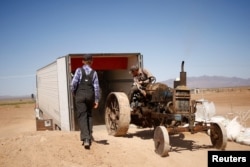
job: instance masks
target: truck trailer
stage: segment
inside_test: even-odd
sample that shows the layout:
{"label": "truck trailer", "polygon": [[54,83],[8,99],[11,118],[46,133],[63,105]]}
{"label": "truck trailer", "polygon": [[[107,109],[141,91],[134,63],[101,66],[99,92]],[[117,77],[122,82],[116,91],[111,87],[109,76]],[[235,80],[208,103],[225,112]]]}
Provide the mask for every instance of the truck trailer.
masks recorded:
{"label": "truck trailer", "polygon": [[[36,71],[36,113],[37,120],[52,120],[53,129],[68,131],[72,131],[79,130],[77,120],[75,116],[75,112],[74,98],[72,95],[70,88],[70,84],[76,69],[82,66],[82,60],[84,55],[90,53],[83,53],[81,54],[70,54],[58,58],[53,62],[41,68]],[[92,53],[93,61],[92,68],[97,72],[99,80],[101,97],[98,108],[93,110],[93,124],[96,125],[105,124],[105,105],[107,97],[110,92],[123,92],[128,95],[131,86],[133,83],[133,79],[129,72],[129,68],[133,65],[138,65],[139,67],[143,67],[143,55],[140,53]]]}

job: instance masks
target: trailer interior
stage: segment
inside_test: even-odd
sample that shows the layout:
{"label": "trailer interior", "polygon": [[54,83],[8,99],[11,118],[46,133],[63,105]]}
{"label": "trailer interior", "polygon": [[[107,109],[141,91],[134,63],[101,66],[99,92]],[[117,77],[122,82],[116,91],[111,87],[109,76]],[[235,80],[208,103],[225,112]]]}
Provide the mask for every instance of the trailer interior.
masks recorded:
{"label": "trailer interior", "polygon": [[[97,72],[100,86],[100,98],[99,107],[93,111],[93,125],[100,125],[105,123],[104,118],[104,113],[106,98],[110,92],[124,92],[128,94],[133,81],[132,77],[129,73],[129,68],[133,65],[137,64],[142,67],[142,55],[139,53],[112,53],[108,54],[91,54],[93,58],[93,62],[92,67]],[[82,67],[83,65],[82,61],[84,54],[70,54],[67,56],[69,64],[69,68],[68,71],[70,75],[68,75],[68,85],[70,86],[71,81],[75,72],[77,68]],[[71,94],[70,100],[72,105],[70,113],[71,123],[71,130],[79,130],[78,125],[74,110],[75,110],[75,105],[74,99]]]}

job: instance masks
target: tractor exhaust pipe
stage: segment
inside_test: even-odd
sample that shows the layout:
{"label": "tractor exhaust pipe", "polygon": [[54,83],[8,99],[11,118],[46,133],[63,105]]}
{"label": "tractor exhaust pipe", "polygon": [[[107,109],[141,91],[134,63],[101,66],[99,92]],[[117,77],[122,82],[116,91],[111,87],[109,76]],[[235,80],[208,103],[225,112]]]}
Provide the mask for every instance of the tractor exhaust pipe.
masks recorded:
{"label": "tractor exhaust pipe", "polygon": [[186,72],[184,72],[184,61],[182,61],[181,68],[180,76],[180,80],[178,80],[174,81],[174,88],[178,87],[179,86],[186,86]]}
{"label": "tractor exhaust pipe", "polygon": [[182,63],[180,75],[180,86],[186,86],[186,72],[184,72],[184,61],[182,61]]}

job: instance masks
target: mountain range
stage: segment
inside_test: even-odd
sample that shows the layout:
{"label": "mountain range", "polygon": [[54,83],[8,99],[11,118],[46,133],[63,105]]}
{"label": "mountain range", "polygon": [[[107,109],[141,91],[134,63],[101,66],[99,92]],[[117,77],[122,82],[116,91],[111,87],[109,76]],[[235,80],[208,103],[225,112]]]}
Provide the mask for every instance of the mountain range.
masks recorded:
{"label": "mountain range", "polygon": [[[187,86],[192,89],[193,88],[216,88],[231,87],[250,86],[250,78],[246,79],[235,77],[214,76],[209,76],[205,75],[204,76],[196,77],[187,77]],[[164,83],[168,85],[169,87],[173,87],[173,83],[175,79],[168,79],[170,80],[161,81],[161,83]]]}
{"label": "mountain range", "polygon": [[[250,86],[250,78],[246,79],[244,79],[236,77],[232,77],[216,76],[211,76],[203,75],[205,76],[195,77],[187,77],[187,87],[191,89],[198,88],[216,88],[233,87]],[[6,96],[0,95],[0,100],[2,99],[25,98],[30,98],[30,95],[16,96]],[[168,85],[168,86],[173,88],[173,84],[175,79],[167,79],[169,80],[161,81],[160,82]]]}

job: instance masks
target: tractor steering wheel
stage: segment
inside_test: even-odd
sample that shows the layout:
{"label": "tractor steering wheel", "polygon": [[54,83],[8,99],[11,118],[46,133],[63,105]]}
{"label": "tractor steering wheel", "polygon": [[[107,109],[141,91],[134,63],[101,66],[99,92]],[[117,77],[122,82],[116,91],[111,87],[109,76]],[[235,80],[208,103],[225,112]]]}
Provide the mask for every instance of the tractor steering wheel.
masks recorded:
{"label": "tractor steering wheel", "polygon": [[152,77],[149,77],[150,83],[155,83],[156,82],[156,78],[154,76],[150,76]]}

